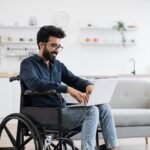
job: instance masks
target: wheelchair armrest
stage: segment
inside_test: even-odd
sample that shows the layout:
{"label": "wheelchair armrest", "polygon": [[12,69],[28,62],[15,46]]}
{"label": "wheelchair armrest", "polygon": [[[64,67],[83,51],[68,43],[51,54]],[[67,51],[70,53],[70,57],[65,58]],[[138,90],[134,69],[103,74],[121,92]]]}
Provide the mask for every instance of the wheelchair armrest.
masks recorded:
{"label": "wheelchair armrest", "polygon": [[40,92],[28,90],[25,90],[24,95],[31,95],[29,96],[38,95],[38,96],[42,95],[40,96],[45,95],[56,95],[60,93],[56,92],[56,90],[49,90]]}
{"label": "wheelchair armrest", "polygon": [[58,96],[59,100],[58,103],[58,107],[61,108],[63,100],[63,99],[60,93],[56,92],[56,90],[49,90],[40,92],[28,90],[24,90],[26,91],[23,93],[23,95],[28,96],[43,96],[54,95]]}
{"label": "wheelchair armrest", "polygon": [[17,76],[14,76],[9,78],[9,82],[14,82],[12,81],[18,80],[19,82],[20,78],[18,74]]}

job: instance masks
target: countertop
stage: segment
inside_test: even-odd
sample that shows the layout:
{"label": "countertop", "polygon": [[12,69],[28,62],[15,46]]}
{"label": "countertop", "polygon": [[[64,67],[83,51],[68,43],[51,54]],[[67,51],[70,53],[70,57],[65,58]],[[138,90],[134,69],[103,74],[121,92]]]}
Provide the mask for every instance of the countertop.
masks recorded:
{"label": "countertop", "polygon": [[81,77],[90,78],[100,79],[103,78],[150,78],[150,74],[135,74],[137,75],[129,74],[113,74],[111,75],[80,75]]}
{"label": "countertop", "polygon": [[[135,74],[137,75],[129,74],[113,74],[107,75],[101,74],[103,75],[77,75],[84,78],[93,78],[97,79],[106,78],[150,78],[150,74]],[[0,78],[7,78],[18,75],[20,73],[14,72],[10,72],[0,71]]]}
{"label": "countertop", "polygon": [[18,75],[18,73],[10,72],[4,72],[0,71],[0,78],[7,78]]}

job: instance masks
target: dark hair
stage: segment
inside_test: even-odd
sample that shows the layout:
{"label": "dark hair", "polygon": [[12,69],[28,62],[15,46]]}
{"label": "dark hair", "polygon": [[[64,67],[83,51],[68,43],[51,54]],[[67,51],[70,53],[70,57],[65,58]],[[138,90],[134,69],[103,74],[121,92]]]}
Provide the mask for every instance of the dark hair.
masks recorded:
{"label": "dark hair", "polygon": [[42,42],[46,42],[47,43],[48,42],[48,38],[51,36],[58,38],[64,38],[66,35],[64,31],[62,29],[55,26],[49,25],[50,26],[45,26],[41,27],[37,34],[37,43],[39,48],[39,43]]}

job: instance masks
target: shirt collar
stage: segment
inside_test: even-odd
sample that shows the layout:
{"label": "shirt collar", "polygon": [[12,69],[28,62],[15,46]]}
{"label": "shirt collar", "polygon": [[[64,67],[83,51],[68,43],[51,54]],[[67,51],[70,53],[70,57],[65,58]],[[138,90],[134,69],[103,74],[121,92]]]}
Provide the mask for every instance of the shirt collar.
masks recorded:
{"label": "shirt collar", "polygon": [[34,57],[36,60],[44,62],[43,61],[43,59],[36,54],[35,53]]}
{"label": "shirt collar", "polygon": [[[42,58],[40,57],[36,54],[35,53],[34,57],[36,60],[45,64]],[[50,64],[52,68],[54,64],[51,63],[52,64]]]}

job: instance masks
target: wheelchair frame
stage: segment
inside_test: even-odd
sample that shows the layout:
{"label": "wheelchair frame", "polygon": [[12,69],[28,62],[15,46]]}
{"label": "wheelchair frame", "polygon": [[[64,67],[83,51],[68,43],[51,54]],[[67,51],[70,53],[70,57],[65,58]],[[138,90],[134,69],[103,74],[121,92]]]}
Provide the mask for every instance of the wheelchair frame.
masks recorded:
{"label": "wheelchair frame", "polygon": [[[34,149],[37,150],[67,150],[67,145],[69,145],[72,149],[73,150],[78,150],[78,148],[74,146],[73,142],[70,138],[75,135],[81,131],[80,127],[70,131],[64,131],[61,127],[62,112],[61,109],[62,102],[62,98],[60,94],[53,90],[50,90],[42,92],[33,92],[29,90],[24,91],[21,86],[21,94],[20,109],[20,113],[15,113],[11,114],[4,118],[0,125],[0,138],[3,131],[5,131],[10,141],[11,141],[12,145],[11,147],[1,147],[0,145],[0,150],[26,150],[26,146],[32,139],[34,143]],[[31,107],[27,107],[23,105],[23,99],[25,96],[48,95],[52,95],[52,94],[58,96],[60,100],[58,108],[47,108]],[[15,119],[18,121],[16,137],[13,136],[13,135],[8,128],[7,125],[10,121]],[[46,123],[50,124],[49,123],[50,120],[46,120],[51,116],[49,115],[54,115],[57,119],[50,122],[53,127],[56,127],[56,129],[48,129]],[[15,76],[10,78],[10,82],[17,81],[15,80],[20,80],[19,76]],[[57,141],[58,142],[54,144],[53,140]],[[50,134],[52,136],[50,140],[50,136],[46,136]],[[48,137],[50,141],[46,141],[47,139]],[[46,143],[47,142],[47,147],[45,143]],[[40,115],[40,120],[39,118]]]}

